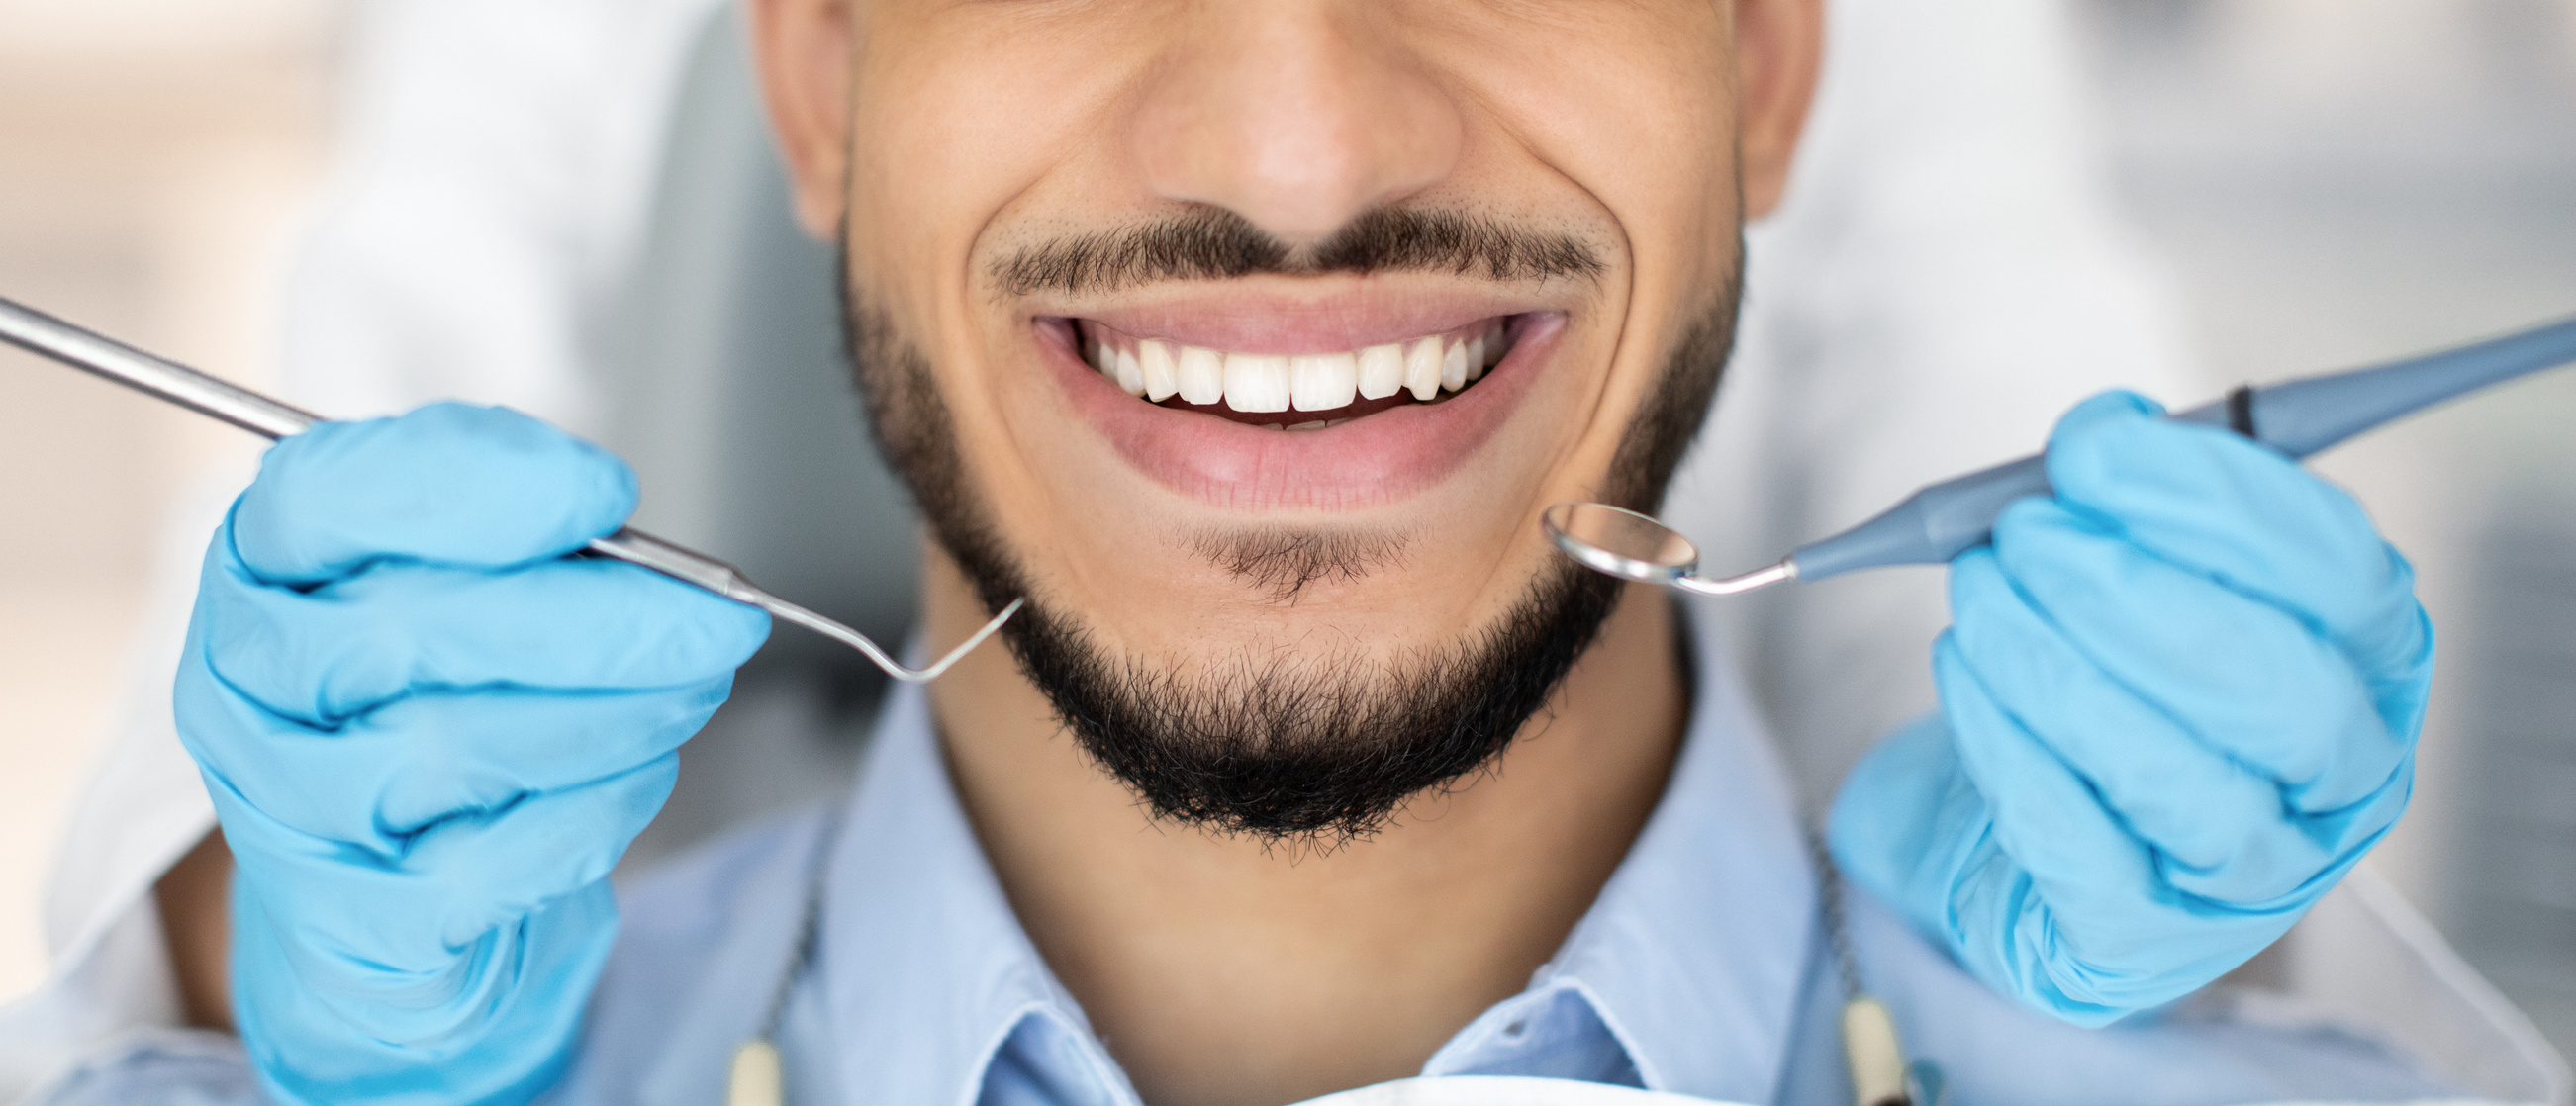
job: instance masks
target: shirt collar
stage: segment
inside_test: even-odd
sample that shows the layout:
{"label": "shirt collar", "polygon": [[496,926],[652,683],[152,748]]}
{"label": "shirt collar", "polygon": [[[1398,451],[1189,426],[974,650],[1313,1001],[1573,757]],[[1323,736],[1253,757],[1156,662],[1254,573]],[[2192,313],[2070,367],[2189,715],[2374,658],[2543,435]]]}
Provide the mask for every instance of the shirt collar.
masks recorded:
{"label": "shirt collar", "polygon": [[1058,1079],[1090,1093],[1068,1101],[1131,1106],[1139,1100],[1089,1028],[1079,1006],[1048,969],[1014,915],[959,803],[937,743],[925,693],[918,684],[899,685],[879,723],[829,863],[818,962],[840,1052],[844,1101],[972,1105],[997,1054],[1027,1022],[1048,1038]]}
{"label": "shirt collar", "polygon": [[1780,1082],[1818,931],[1817,882],[1786,771],[1753,711],[1713,621],[1684,604],[1694,683],[1690,722],[1668,786],[1639,837],[1557,955],[1535,975],[1532,991],[1503,1005],[1534,1001],[1555,988],[1580,992],[1625,1047],[1646,1088],[1720,1100],[1769,1102]]}
{"label": "shirt collar", "polygon": [[[1816,884],[1785,771],[1757,721],[1710,620],[1693,614],[1685,628],[1695,678],[1690,723],[1666,793],[1598,898],[1527,991],[1488,1010],[1433,1056],[1424,1074],[1462,1074],[1506,1068],[1533,1017],[1588,1016],[1618,1044],[1644,1087],[1707,1098],[1765,1102],[1779,1085],[1816,934]],[[1044,1079],[1051,1100],[1095,1106],[1133,1106],[1139,1099],[1017,921],[955,795],[921,688],[899,686],[881,720],[830,861],[818,965],[839,1043],[845,1101],[973,1104],[989,1075]]]}

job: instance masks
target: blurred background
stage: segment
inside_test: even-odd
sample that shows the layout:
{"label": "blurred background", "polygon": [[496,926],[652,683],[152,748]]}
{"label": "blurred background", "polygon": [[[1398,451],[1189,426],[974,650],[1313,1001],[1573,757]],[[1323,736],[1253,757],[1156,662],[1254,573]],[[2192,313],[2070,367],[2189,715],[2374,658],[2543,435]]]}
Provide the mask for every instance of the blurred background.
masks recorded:
{"label": "blurred background", "polygon": [[[2073,0],[2118,196],[2169,272],[2215,380],[2268,379],[2413,353],[2576,311],[2576,0]],[[329,0],[234,0],[219,6],[164,0],[0,0],[0,291],[256,386],[270,376],[280,273],[328,152],[343,8]],[[2319,468],[2358,491],[2417,566],[2445,647],[2415,809],[2378,862],[2475,962],[2569,1052],[2576,1049],[2576,373],[2513,385],[2334,453]],[[164,509],[184,489],[254,456],[244,437],[10,351],[0,356],[0,632],[0,998],[33,986],[44,970],[37,901],[62,814],[104,725]],[[846,714],[855,706],[770,697],[746,709]],[[813,751],[817,765],[847,763],[847,746]]]}
{"label": "blurred background", "polygon": [[[335,6],[323,0],[232,0],[216,5],[157,0],[0,0],[0,292],[250,383],[267,378],[279,271],[325,156]],[[34,986],[44,967],[37,898],[64,813],[103,729],[169,502],[193,480],[256,456],[243,435],[9,351],[0,353],[0,580],[0,951],[0,996]]]}

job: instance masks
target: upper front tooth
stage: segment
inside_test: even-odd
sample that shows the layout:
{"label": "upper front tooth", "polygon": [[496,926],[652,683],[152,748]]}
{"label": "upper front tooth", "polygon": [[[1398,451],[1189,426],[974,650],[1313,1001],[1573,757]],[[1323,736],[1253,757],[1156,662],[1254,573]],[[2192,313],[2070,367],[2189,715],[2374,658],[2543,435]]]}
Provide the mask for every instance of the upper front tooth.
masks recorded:
{"label": "upper front tooth", "polygon": [[1132,395],[1143,395],[1145,391],[1144,377],[1140,361],[1135,350],[1122,348],[1117,351],[1115,366],[1115,377],[1120,387]]}
{"label": "upper front tooth", "polygon": [[1210,349],[1184,346],[1179,356],[1177,366],[1177,386],[1179,394],[1188,403],[1200,405],[1218,404],[1224,397],[1223,356]]}
{"label": "upper front tooth", "polygon": [[1402,387],[1404,370],[1403,348],[1398,343],[1367,347],[1357,356],[1357,392],[1362,398],[1377,399],[1393,395]]}
{"label": "upper front tooth", "polygon": [[1347,406],[1355,399],[1358,375],[1356,355],[1346,353],[1296,356],[1290,359],[1293,408],[1303,411],[1327,410]]}
{"label": "upper front tooth", "polygon": [[1169,343],[1159,340],[1146,340],[1140,343],[1139,358],[1146,398],[1158,403],[1179,391],[1177,361]]}
{"label": "upper front tooth", "polygon": [[1440,384],[1443,339],[1434,336],[1416,340],[1407,347],[1405,355],[1403,383],[1418,401],[1429,401],[1437,395]]}
{"label": "upper front tooth", "polygon": [[1417,400],[1428,401],[1477,379],[1503,354],[1504,330],[1490,322],[1470,333],[1426,336],[1406,343],[1384,343],[1352,352],[1294,355],[1229,353],[1152,338],[1125,347],[1112,340],[1109,331],[1086,328],[1085,359],[1127,392],[1160,402],[1177,395],[1192,405],[1224,404],[1243,412],[1324,411],[1346,407],[1362,397],[1376,401],[1409,389]]}
{"label": "upper front tooth", "polygon": [[1223,388],[1225,404],[1235,410],[1245,412],[1274,412],[1288,410],[1292,400],[1287,356],[1229,353],[1223,357]]}

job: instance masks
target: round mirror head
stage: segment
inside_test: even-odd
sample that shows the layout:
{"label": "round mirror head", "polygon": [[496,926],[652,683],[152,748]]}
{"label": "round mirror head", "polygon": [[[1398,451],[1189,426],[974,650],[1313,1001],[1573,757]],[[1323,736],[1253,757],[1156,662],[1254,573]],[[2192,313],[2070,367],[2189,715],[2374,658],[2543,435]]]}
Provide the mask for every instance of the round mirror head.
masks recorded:
{"label": "round mirror head", "polygon": [[1657,584],[1671,584],[1691,575],[1697,567],[1698,551],[1692,542],[1649,516],[1600,503],[1557,503],[1542,514],[1542,529],[1561,551],[1589,568],[1619,578]]}

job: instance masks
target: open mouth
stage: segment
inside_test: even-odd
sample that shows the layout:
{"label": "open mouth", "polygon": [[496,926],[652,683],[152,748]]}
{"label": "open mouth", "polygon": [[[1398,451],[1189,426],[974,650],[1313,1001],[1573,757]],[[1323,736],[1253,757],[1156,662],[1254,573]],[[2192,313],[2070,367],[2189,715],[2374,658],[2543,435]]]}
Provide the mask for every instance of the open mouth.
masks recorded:
{"label": "open mouth", "polygon": [[1394,408],[1440,402],[1472,386],[1507,356],[1525,331],[1524,315],[1503,315],[1445,331],[1346,351],[1290,354],[1227,351],[1125,333],[1094,320],[1074,319],[1081,357],[1127,394],[1167,408],[1202,412],[1245,425],[1280,431],[1319,431]]}
{"label": "open mouth", "polygon": [[1041,362],[1059,385],[1061,399],[1127,466],[1169,489],[1228,510],[1359,510],[1397,503],[1458,473],[1532,396],[1567,332],[1567,311],[1491,304],[1462,309],[1439,301],[1290,303],[1284,309],[1246,296],[1121,307],[1098,315],[1044,314],[1030,317]]}

